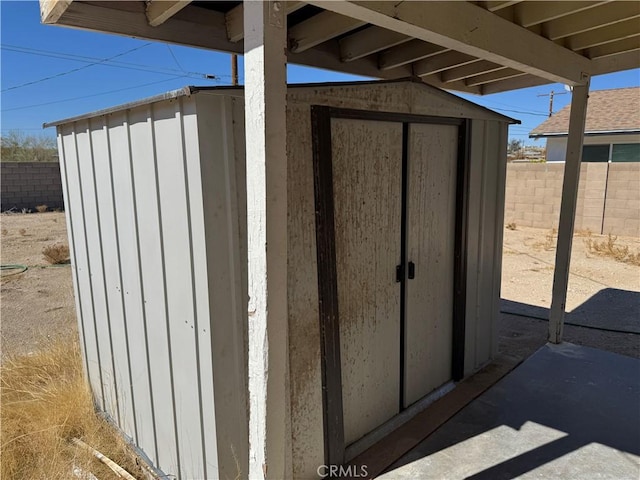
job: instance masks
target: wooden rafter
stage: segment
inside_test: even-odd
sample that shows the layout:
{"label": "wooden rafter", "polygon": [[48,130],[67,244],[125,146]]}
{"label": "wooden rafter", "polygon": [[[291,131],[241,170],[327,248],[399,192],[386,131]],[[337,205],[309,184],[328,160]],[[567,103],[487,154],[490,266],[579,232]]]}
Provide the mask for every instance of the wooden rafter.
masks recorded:
{"label": "wooden rafter", "polygon": [[461,52],[453,51],[449,51],[417,62],[413,64],[414,74],[421,77],[431,75],[452,68],[461,66],[475,62],[479,59]]}
{"label": "wooden rafter", "polygon": [[419,40],[412,40],[404,44],[391,48],[381,52],[378,59],[378,64],[381,70],[386,70],[395,68],[448,51],[446,48]]}
{"label": "wooden rafter", "polygon": [[519,1],[481,1],[480,4],[482,6],[490,12],[494,12],[511,6],[520,3]]}
{"label": "wooden rafter", "polygon": [[593,47],[586,50],[587,57],[593,59],[614,55],[629,51],[635,51],[640,50],[640,34],[632,37],[606,44]]}
{"label": "wooden rafter", "polygon": [[71,4],[73,0],[40,0],[40,11],[41,19],[42,23],[47,24],[52,24],[56,23]]}
{"label": "wooden rafter", "polygon": [[478,6],[467,2],[417,2],[357,1],[323,2],[316,0],[311,2],[340,14],[392,30],[472,56],[480,58],[524,72],[538,75],[553,81],[575,85],[584,81],[583,72],[590,70],[588,59],[541,37]]}
{"label": "wooden rafter", "polygon": [[565,45],[575,51],[597,46],[620,40],[638,35],[638,19],[630,19],[625,21],[572,36],[566,39]]}
{"label": "wooden rafter", "polygon": [[380,27],[373,26],[346,36],[339,40],[341,60],[346,62],[356,60],[378,52],[412,40],[404,34],[388,30]]}
{"label": "wooden rafter", "polygon": [[516,5],[513,9],[513,21],[521,26],[528,27],[545,22],[560,18],[604,4],[604,1],[557,1],[553,2],[537,1],[527,1]]}
{"label": "wooden rafter", "polygon": [[146,15],[149,24],[154,27],[160,25],[191,3],[191,0],[148,0],[146,3]]}
{"label": "wooden rafter", "polygon": [[551,40],[555,40],[588,31],[619,23],[627,20],[640,17],[640,2],[632,1],[623,1],[619,2],[614,2],[577,13],[568,17],[550,21],[544,24],[542,30],[542,34]]}
{"label": "wooden rafter", "polygon": [[468,79],[463,83],[468,86],[473,86],[484,85],[490,83],[507,79],[521,76],[526,75],[525,73],[511,68],[506,67],[499,70],[476,76],[472,77]]}
{"label": "wooden rafter", "polygon": [[336,37],[360,27],[366,23],[364,21],[335,13],[330,11],[324,11],[288,29],[289,37],[290,50],[294,53],[302,52]]}
{"label": "wooden rafter", "polygon": [[500,65],[484,60],[479,60],[469,64],[460,66],[459,66],[443,71],[440,75],[441,80],[446,83],[454,82],[478,75],[505,68]]}

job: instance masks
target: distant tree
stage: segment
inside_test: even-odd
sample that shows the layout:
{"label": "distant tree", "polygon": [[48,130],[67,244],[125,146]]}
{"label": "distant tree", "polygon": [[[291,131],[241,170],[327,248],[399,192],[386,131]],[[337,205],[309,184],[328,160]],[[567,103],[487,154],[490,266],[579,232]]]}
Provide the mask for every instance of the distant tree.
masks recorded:
{"label": "distant tree", "polygon": [[508,153],[513,154],[519,153],[522,149],[525,141],[516,139],[510,139],[508,145]]}
{"label": "distant tree", "polygon": [[56,142],[55,138],[44,135],[27,135],[15,129],[0,137],[0,160],[8,162],[54,162],[58,161]]}

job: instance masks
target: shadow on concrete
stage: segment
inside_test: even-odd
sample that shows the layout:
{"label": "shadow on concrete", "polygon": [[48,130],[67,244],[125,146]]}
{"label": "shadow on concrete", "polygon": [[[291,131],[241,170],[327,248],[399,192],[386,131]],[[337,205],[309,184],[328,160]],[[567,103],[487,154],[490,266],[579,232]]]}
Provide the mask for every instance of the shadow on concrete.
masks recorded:
{"label": "shadow on concrete", "polygon": [[460,478],[496,480],[516,478],[534,470],[530,478],[555,478],[572,479],[595,478],[640,478],[640,468],[640,454],[640,360],[586,347],[565,343],[560,345],[547,344],[390,467],[380,478],[390,479],[421,478]]}
{"label": "shadow on concrete", "polygon": [[[575,309],[567,313],[565,319],[566,323],[576,325],[607,330],[634,333],[640,333],[640,292],[631,291],[605,287]],[[501,303],[501,312],[511,314],[548,320],[549,312],[548,308],[518,302],[502,298]]]}

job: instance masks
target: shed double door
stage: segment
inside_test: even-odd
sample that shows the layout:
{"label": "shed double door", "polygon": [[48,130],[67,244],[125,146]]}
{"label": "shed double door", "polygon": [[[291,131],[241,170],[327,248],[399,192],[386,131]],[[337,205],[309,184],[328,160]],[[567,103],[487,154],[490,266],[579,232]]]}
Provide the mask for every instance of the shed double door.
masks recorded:
{"label": "shed double door", "polygon": [[328,403],[342,401],[342,421],[333,423],[329,420],[327,428],[343,428],[342,432],[326,432],[330,439],[337,439],[342,451],[448,381],[452,379],[452,346],[456,217],[456,176],[459,137],[456,125],[332,116],[326,123],[331,146],[326,152],[330,162],[330,183],[325,186],[332,198],[333,244],[335,259],[334,283],[337,302],[337,330],[324,339],[339,345],[325,345],[325,355],[339,353],[339,365],[325,364],[325,369],[339,369],[339,382],[326,386]]}

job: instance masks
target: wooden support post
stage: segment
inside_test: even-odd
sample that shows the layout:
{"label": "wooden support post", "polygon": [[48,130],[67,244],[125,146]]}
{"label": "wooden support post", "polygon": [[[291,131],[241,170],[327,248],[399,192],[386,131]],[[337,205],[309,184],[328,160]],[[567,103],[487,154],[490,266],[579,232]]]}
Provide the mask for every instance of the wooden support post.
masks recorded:
{"label": "wooden support post", "polygon": [[287,276],[287,169],[286,146],[286,25],[284,3],[276,1],[245,1],[244,5],[245,107],[247,186],[248,277],[249,306],[248,325],[249,449],[249,479],[281,479],[291,477],[288,375]]}
{"label": "wooden support post", "polygon": [[562,339],[567,291],[577,198],[586,116],[589,86],[588,76],[584,85],[575,86],[573,89],[563,184],[554,275],[549,322],[549,341],[553,343],[561,343]]}

